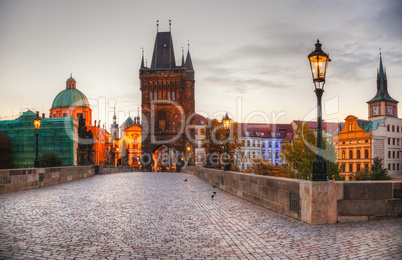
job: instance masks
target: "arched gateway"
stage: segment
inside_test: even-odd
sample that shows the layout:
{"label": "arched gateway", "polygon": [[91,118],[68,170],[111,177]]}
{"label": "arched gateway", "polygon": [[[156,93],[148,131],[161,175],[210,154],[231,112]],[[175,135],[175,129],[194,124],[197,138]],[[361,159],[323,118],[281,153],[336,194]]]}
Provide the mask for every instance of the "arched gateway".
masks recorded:
{"label": "arched gateway", "polygon": [[194,114],[195,110],[194,89],[194,71],[189,51],[188,50],[185,62],[183,53],[181,66],[176,66],[171,32],[157,32],[152,59],[150,68],[144,62],[144,56],[142,56],[141,67],[139,71],[140,85],[142,96],[142,157],[143,168],[149,171],[151,163],[158,164],[158,163],[148,159],[154,157],[156,151],[166,154],[166,150],[169,158],[174,158],[174,163],[169,159],[169,163],[158,170],[166,170],[167,168],[179,171],[185,160],[184,158],[188,158],[188,151],[194,151]]}

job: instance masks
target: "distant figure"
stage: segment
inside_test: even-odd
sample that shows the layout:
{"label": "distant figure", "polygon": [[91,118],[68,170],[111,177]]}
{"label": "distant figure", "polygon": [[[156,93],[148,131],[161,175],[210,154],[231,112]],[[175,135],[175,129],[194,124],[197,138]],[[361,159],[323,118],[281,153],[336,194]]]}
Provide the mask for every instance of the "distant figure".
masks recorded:
{"label": "distant figure", "polygon": [[214,195],[211,195],[211,199],[215,198],[214,197]]}
{"label": "distant figure", "polygon": [[188,179],[183,180],[186,182],[187,180]]}

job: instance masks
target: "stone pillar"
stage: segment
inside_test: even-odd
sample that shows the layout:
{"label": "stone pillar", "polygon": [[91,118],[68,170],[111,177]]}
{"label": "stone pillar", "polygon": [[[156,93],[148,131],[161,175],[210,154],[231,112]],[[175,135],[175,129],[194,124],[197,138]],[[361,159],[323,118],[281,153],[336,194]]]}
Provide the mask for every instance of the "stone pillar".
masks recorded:
{"label": "stone pillar", "polygon": [[325,181],[305,181],[300,184],[301,217],[301,220],[310,224],[326,224],[335,223],[337,220],[337,200],[342,199],[343,197],[343,182]]}

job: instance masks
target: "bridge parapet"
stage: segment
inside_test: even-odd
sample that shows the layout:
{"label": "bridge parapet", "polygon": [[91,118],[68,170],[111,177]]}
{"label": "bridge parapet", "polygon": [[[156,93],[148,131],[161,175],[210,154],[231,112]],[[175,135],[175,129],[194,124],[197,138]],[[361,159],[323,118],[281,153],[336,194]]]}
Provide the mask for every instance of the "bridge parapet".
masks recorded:
{"label": "bridge parapet", "polygon": [[378,218],[402,217],[402,180],[380,181],[354,181],[342,182],[335,181],[319,182],[251,174],[198,167],[187,167],[183,171],[195,175],[207,182],[218,187],[223,190],[252,202],[280,213],[300,220],[310,224],[327,224],[341,222],[363,221]]}

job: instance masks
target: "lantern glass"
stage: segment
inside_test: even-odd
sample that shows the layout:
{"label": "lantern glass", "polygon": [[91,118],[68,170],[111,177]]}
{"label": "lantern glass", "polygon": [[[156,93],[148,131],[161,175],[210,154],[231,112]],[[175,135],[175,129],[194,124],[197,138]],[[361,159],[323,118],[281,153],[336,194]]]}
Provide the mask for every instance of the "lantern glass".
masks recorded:
{"label": "lantern glass", "polygon": [[325,80],[327,65],[329,60],[327,56],[315,55],[309,57],[311,68],[313,79],[313,81],[318,82],[326,81]]}
{"label": "lantern glass", "polygon": [[35,130],[39,130],[41,125],[41,119],[38,117],[37,116],[34,120],[34,124]]}
{"label": "lantern glass", "polygon": [[225,131],[226,130],[230,129],[231,125],[231,120],[228,115],[227,112],[226,114],[222,121],[224,126]]}

